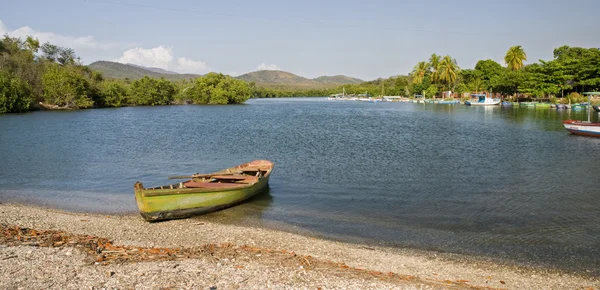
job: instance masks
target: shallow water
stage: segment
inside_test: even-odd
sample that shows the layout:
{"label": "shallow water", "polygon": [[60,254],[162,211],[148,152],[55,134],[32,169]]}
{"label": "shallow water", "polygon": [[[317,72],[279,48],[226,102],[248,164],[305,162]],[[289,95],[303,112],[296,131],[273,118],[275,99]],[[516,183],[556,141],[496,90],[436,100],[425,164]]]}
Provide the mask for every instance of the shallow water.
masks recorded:
{"label": "shallow water", "polygon": [[600,138],[579,137],[568,133],[561,124],[562,119],[587,119],[585,112],[559,111],[552,109],[467,107],[463,105],[447,105],[329,101],[322,98],[249,100],[246,105],[142,107],[56,112],[41,112],[0,116],[0,202],[24,202],[74,211],[125,213],[137,211],[133,194],[133,184],[138,180],[149,186],[170,183],[166,176],[215,171],[255,159],[269,159],[275,163],[268,192],[245,204],[203,217],[232,223],[274,225],[296,232],[311,232],[321,237],[378,244],[502,258],[517,262],[566,269],[600,276],[600,189],[598,185]]}

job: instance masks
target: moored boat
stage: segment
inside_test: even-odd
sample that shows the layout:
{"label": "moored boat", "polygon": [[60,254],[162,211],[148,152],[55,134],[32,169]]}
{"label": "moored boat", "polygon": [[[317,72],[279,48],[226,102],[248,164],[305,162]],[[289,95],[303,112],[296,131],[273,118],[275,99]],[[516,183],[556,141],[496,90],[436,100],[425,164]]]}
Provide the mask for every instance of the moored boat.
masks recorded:
{"label": "moored boat", "polygon": [[578,135],[596,137],[600,137],[600,123],[596,122],[581,121],[575,120],[566,120],[562,123],[568,131],[574,134]]}
{"label": "moored boat", "polygon": [[477,102],[465,101],[465,105],[472,106],[494,106],[500,104],[501,100],[499,99],[495,99],[489,98],[484,94],[472,94],[472,96],[476,96],[478,97],[478,101]]}
{"label": "moored boat", "polygon": [[538,102],[520,102],[519,105],[521,107],[535,107],[537,103]]}
{"label": "moored boat", "polygon": [[[600,137],[600,122],[591,122],[591,108],[590,111],[587,115],[588,115],[588,121],[571,120],[567,120],[563,121],[563,124],[567,130],[571,133],[584,136]],[[583,103],[578,105],[584,108],[590,108],[591,96],[596,95],[600,95],[600,92],[584,92],[583,94],[588,96],[588,104]]]}
{"label": "moored boat", "polygon": [[209,174],[194,174],[190,176],[177,176],[169,178],[190,179],[179,183],[149,188],[145,188],[139,180],[134,186],[135,197],[141,215],[148,221],[155,221],[184,218],[192,216],[215,211],[236,205],[265,190],[268,186],[268,180],[274,164],[267,160],[256,160]]}
{"label": "moored boat", "polygon": [[443,101],[439,101],[438,104],[457,104],[461,102],[458,100],[441,100]]}
{"label": "moored boat", "polygon": [[537,103],[536,102],[535,107],[539,109],[540,108],[552,108],[552,104],[550,103]]}

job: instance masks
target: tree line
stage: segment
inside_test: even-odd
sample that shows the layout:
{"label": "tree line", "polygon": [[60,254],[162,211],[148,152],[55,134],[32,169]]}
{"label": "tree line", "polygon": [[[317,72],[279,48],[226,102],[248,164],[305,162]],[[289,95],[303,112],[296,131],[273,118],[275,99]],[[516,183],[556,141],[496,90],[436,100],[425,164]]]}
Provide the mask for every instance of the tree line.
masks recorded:
{"label": "tree line", "polygon": [[581,92],[600,90],[600,50],[596,48],[585,48],[564,46],[554,49],[554,59],[525,65],[527,55],[521,46],[510,47],[504,57],[504,66],[492,60],[480,60],[473,69],[461,69],[453,57],[434,54],[426,61],[419,61],[408,75],[402,75],[355,84],[350,84],[332,88],[262,87],[218,73],[211,73],[195,79],[176,81],[146,77],[138,80],[106,80],[101,74],[82,64],[73,50],[48,43],[41,44],[33,37],[22,39],[5,36],[0,42],[0,113],[22,112],[34,109],[40,105],[55,108],[81,109],[85,108],[181,104],[185,103],[202,104],[231,104],[242,103],[251,98],[264,98],[314,96],[326,96],[344,91],[349,94],[367,94],[371,96],[390,95],[407,97],[421,95],[428,98],[440,96],[441,92],[448,91],[455,93],[477,93],[485,91],[514,99],[551,99],[563,97],[572,102],[582,101]]}
{"label": "tree line", "polygon": [[147,105],[162,105],[188,103],[201,104],[228,104],[243,103],[253,95],[249,83],[221,74],[211,73],[193,80],[182,82],[175,82],[147,77],[135,81],[125,80],[105,80],[101,73],[93,71],[88,67],[81,64],[80,60],[72,49],[60,47],[49,43],[40,44],[38,40],[30,36],[24,40],[5,36],[0,42],[0,113],[26,112],[39,106],[51,108],[80,109],[98,107],[113,107]]}
{"label": "tree line", "polygon": [[490,59],[478,61],[474,69],[461,69],[451,57],[446,56],[441,59],[435,53],[430,57],[429,61],[417,63],[410,75],[412,93],[423,94],[427,97],[437,96],[439,91],[452,91],[458,93],[476,93],[486,91],[514,99],[519,99],[523,98],[532,100],[568,97],[576,101],[581,101],[580,92],[598,90],[600,86],[600,50],[596,48],[585,48],[564,46],[554,49],[553,54],[554,58],[549,61],[539,60],[539,63],[523,64],[527,59],[527,55],[522,46],[514,46],[509,48],[504,57],[504,66]]}
{"label": "tree line", "polygon": [[324,96],[344,91],[349,94],[367,94],[372,96],[389,95],[410,97],[417,95],[421,95],[427,98],[438,97],[445,91],[450,91],[457,94],[489,92],[501,97],[524,100],[550,100],[556,102],[556,98],[566,97],[563,101],[579,102],[585,99],[579,94],[585,91],[595,91],[600,90],[600,50],[596,48],[585,48],[564,46],[554,49],[553,59],[549,61],[540,60],[538,63],[524,64],[527,59],[527,55],[522,46],[514,46],[509,48],[504,57],[504,65],[490,59],[478,61],[473,69],[461,69],[455,59],[450,56],[442,56],[433,53],[428,60],[418,62],[408,75],[401,75],[362,83],[341,86],[331,89],[312,90],[286,89],[276,89],[262,88],[255,97],[272,97],[311,96],[315,95]]}

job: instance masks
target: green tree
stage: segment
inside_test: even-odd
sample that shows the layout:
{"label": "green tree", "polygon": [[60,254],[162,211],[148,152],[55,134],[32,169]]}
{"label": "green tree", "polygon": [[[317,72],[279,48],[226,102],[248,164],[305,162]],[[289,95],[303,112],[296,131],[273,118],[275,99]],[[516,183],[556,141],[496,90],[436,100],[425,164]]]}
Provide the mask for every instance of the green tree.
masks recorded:
{"label": "green tree", "polygon": [[45,103],[51,105],[64,106],[75,109],[92,107],[95,104],[91,98],[93,94],[88,81],[76,71],[76,68],[70,66],[66,67],[62,67],[56,64],[48,64],[47,69],[42,77],[43,91],[43,99]]}
{"label": "green tree", "polygon": [[0,71],[0,113],[6,113],[23,112],[29,109],[32,99],[30,87],[18,78],[5,71]]}
{"label": "green tree", "polygon": [[101,105],[105,107],[119,107],[129,105],[128,94],[126,87],[122,84],[118,82],[107,82],[103,84],[101,91],[102,103]]}
{"label": "green tree", "polygon": [[527,60],[527,57],[525,52],[522,46],[519,45],[510,47],[506,54],[504,58],[505,62],[506,63],[508,68],[514,71],[515,70],[519,70],[524,67],[523,66],[523,62]]}
{"label": "green tree", "polygon": [[434,53],[430,56],[429,63],[429,65],[431,69],[432,75],[431,74],[432,82],[434,82],[434,83],[440,80],[440,71],[442,63],[442,61],[441,56],[439,56]]}
{"label": "green tree", "polygon": [[[191,101],[196,104],[230,104],[243,103],[251,97],[253,93],[248,83],[219,73],[210,73],[202,77],[197,78],[193,84],[184,91],[186,92],[182,94],[184,98]],[[268,93],[264,92],[264,96],[268,96]]]}
{"label": "green tree", "polygon": [[439,80],[446,83],[449,89],[454,89],[454,86],[457,80],[460,69],[457,64],[456,61],[449,56],[445,56],[439,63]]}
{"label": "green tree", "polygon": [[143,78],[133,82],[132,89],[132,100],[135,105],[168,105],[173,101],[176,91],[174,85],[170,82],[164,79],[165,78],[157,79],[151,78],[145,75]]}
{"label": "green tree", "polygon": [[485,81],[488,81],[494,77],[499,76],[505,68],[503,68],[500,64],[490,59],[486,60],[479,60],[475,66],[475,70],[480,73],[480,78]]}
{"label": "green tree", "polygon": [[474,91],[476,94],[484,90],[485,90],[485,83],[481,78],[480,80],[479,78],[474,80],[468,84],[468,88],[472,91]]}
{"label": "green tree", "polygon": [[432,84],[424,91],[425,96],[423,97],[430,98],[431,98],[437,95],[438,91],[437,86],[436,86]]}
{"label": "green tree", "polygon": [[427,62],[419,62],[414,68],[411,74],[413,78],[413,84],[418,84],[422,83],[428,70],[428,66]]}

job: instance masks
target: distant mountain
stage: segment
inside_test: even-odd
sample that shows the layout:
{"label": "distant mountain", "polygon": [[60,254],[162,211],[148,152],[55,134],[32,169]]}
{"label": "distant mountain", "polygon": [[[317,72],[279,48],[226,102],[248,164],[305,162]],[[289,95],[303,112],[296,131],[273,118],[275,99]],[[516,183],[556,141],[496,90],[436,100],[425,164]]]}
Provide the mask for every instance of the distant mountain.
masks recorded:
{"label": "distant mountain", "polygon": [[157,68],[148,68],[136,65],[126,64],[108,61],[97,61],[87,66],[93,70],[101,72],[105,78],[114,79],[123,79],[127,78],[133,80],[140,79],[146,76],[157,78],[163,77],[169,80],[180,80],[200,77],[202,75],[195,74],[180,74],[171,72]]}
{"label": "distant mountain", "polygon": [[335,76],[323,76],[315,78],[314,81],[322,83],[326,83],[345,84],[353,84],[365,82],[363,80],[342,75],[337,75]]}
{"label": "distant mountain", "polygon": [[[269,70],[262,70],[244,74],[236,77],[235,78],[249,82],[254,82],[257,86],[272,87],[299,88],[320,88],[333,87],[345,84],[349,84],[362,83],[363,81],[359,79],[341,75],[331,76],[323,76],[313,79],[305,78],[288,72]],[[93,70],[101,72],[105,78],[112,79],[123,79],[127,78],[133,80],[139,79],[145,76],[156,78],[164,78],[170,80],[180,80],[200,77],[202,75],[194,74],[182,74],[158,68],[147,67],[131,64],[124,64],[116,62],[106,61],[97,61],[87,66]]]}
{"label": "distant mountain", "polygon": [[262,70],[244,74],[235,78],[254,83],[260,86],[279,86],[302,87],[329,87],[347,84],[354,84],[363,82],[362,80],[341,75],[333,76],[323,76],[313,79],[305,78],[285,71],[267,70]]}
{"label": "distant mountain", "polygon": [[262,70],[244,74],[235,78],[250,82],[261,83],[284,84],[293,84],[310,82],[310,80],[306,78],[298,76],[294,74],[288,72],[272,70]]}
{"label": "distant mountain", "polygon": [[128,65],[137,67],[152,71],[157,73],[166,74],[179,74],[179,73],[166,70],[161,68],[151,67],[147,67],[139,65],[132,64],[130,63],[125,64]]}

